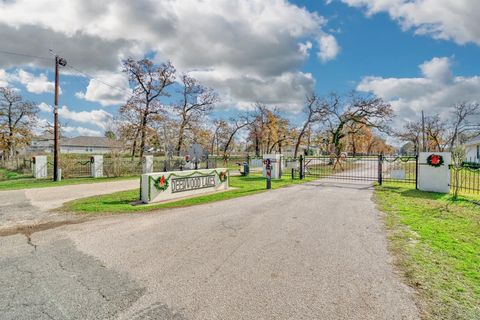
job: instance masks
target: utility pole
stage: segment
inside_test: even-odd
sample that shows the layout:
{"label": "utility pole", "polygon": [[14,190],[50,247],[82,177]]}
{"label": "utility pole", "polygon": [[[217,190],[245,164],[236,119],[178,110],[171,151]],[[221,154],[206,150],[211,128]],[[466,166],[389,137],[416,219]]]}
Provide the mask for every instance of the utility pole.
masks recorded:
{"label": "utility pole", "polygon": [[58,108],[59,86],[59,66],[66,66],[67,63],[65,59],[62,58],[55,54],[55,86],[54,109],[54,164],[53,181],[60,181],[59,168],[59,150],[60,144],[59,146],[60,134],[59,129]]}
{"label": "utility pole", "polygon": [[427,152],[426,140],[425,131],[425,119],[424,112],[422,109],[422,146],[423,152]]}

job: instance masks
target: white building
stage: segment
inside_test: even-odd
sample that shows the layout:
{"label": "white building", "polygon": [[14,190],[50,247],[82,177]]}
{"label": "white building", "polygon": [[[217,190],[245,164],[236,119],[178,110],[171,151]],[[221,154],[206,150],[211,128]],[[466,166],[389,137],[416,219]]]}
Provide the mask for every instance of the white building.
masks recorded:
{"label": "white building", "polygon": [[466,159],[464,159],[468,162],[480,162],[480,136],[477,137],[464,144],[466,152]]}

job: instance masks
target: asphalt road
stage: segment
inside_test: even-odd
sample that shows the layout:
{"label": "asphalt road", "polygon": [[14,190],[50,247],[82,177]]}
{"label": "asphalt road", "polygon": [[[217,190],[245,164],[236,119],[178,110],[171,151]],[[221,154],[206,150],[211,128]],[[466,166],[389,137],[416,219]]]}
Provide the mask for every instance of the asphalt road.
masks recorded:
{"label": "asphalt road", "polygon": [[20,226],[27,226],[74,219],[76,218],[66,214],[51,213],[51,210],[62,206],[66,202],[81,198],[110,193],[134,189],[139,187],[139,179],[130,179],[117,181],[101,182],[86,184],[68,185],[55,187],[4,191],[0,191],[0,234]]}
{"label": "asphalt road", "polygon": [[413,293],[394,272],[380,215],[371,200],[372,188],[365,184],[317,183],[285,188],[247,197],[193,207],[145,214],[113,216],[35,233],[30,237],[17,235],[0,238],[0,319],[309,319],[418,319],[418,312],[412,298]]}

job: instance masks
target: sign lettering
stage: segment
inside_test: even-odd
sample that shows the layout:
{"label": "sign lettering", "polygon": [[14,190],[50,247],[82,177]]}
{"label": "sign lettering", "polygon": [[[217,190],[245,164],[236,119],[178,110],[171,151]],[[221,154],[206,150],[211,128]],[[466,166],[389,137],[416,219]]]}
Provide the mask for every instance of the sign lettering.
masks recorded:
{"label": "sign lettering", "polygon": [[215,175],[210,175],[206,176],[188,177],[171,178],[171,192],[174,193],[182,192],[200,189],[209,188],[215,188]]}

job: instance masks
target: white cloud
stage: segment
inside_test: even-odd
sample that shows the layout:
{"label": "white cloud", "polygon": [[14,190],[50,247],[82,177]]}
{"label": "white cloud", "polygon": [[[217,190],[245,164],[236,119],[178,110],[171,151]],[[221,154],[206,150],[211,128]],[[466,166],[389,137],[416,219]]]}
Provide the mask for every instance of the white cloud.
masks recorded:
{"label": "white cloud", "polygon": [[98,130],[94,130],[87,128],[79,126],[62,126],[62,131],[66,133],[69,136],[73,136],[77,135],[84,136],[103,136],[102,132]]}
{"label": "white cloud", "polygon": [[423,35],[429,35],[437,39],[454,40],[456,43],[463,44],[471,42],[480,45],[480,19],[477,17],[480,12],[480,1],[476,0],[340,0],[352,6],[365,8],[368,14],[374,14],[382,12],[388,13],[392,19],[396,20],[404,30],[414,29],[416,34]]}
{"label": "white cloud", "polygon": [[[201,71],[210,79],[227,78],[236,84],[245,79],[266,79],[266,85],[280,95],[298,96],[295,90],[284,86],[284,78],[290,74],[296,79],[305,78],[299,69],[312,50],[322,62],[334,59],[340,50],[335,38],[324,31],[326,20],[318,14],[292,4],[285,0],[180,0],[162,1],[140,0],[136,1],[122,0],[95,1],[73,0],[67,2],[43,0],[19,0],[5,3],[0,7],[2,19],[0,26],[0,36],[8,46],[5,50],[31,53],[46,52],[49,45],[53,44],[57,52],[66,57],[69,63],[81,69],[97,74],[101,72],[118,72],[119,59],[132,55],[137,57],[154,51],[156,61],[171,60],[179,71]],[[102,101],[104,105],[117,104],[121,99],[118,94],[108,93],[109,88],[100,89],[101,85],[90,83],[88,89],[77,96],[94,101]],[[35,65],[47,63],[24,58],[0,57],[0,66],[35,63]],[[230,98],[239,103],[254,100],[257,96],[237,96],[235,88],[230,88]],[[307,85],[302,92],[311,88],[311,81],[302,81]],[[303,96],[297,103],[303,101]]]}
{"label": "white cloud", "polygon": [[0,70],[0,87],[4,87],[8,86],[9,83],[8,82],[9,79],[8,74],[5,70],[1,69]]}
{"label": "white cloud", "polygon": [[35,125],[33,129],[34,134],[39,135],[45,132],[45,131],[53,126],[51,122],[46,119],[37,117],[35,120]]}
{"label": "white cloud", "polygon": [[[6,86],[12,83],[19,83],[25,86],[28,92],[37,94],[44,93],[54,93],[54,81],[48,81],[46,74],[42,73],[36,75],[27,71],[20,69],[16,70],[15,72],[9,73],[2,69],[0,69],[0,86]],[[59,88],[59,93],[62,94],[61,88]]]}
{"label": "white cloud", "polygon": [[365,77],[357,87],[359,91],[372,93],[390,102],[394,108],[398,116],[396,121],[397,125],[402,125],[404,121],[418,120],[420,114],[423,109],[427,115],[434,115],[438,114],[444,118],[448,117],[449,109],[453,104],[462,101],[475,101],[480,102],[480,76],[467,77],[453,76],[450,67],[451,62],[449,58],[435,58],[422,64],[419,67],[422,73],[422,77],[410,78],[397,78]]}
{"label": "white cloud", "polygon": [[[129,88],[128,80],[125,75],[116,73],[104,73],[97,75],[96,79],[90,80],[85,92],[78,92],[74,95],[78,98],[93,102],[97,102],[104,106],[120,105],[126,102],[131,92]],[[105,85],[107,82],[110,86]]]}
{"label": "white cloud", "polygon": [[53,112],[53,108],[52,106],[47,104],[44,102],[43,102],[39,104],[38,107],[40,111],[49,113]]}
{"label": "white cloud", "polygon": [[222,103],[225,105],[235,105],[241,109],[248,109],[252,107],[254,103],[259,102],[275,106],[282,110],[295,113],[299,111],[306,96],[314,90],[315,81],[311,73],[293,72],[287,72],[278,76],[270,77],[259,77],[252,75],[237,76],[231,75],[227,72],[192,72],[193,76],[210,85],[218,89],[221,93],[223,97]]}
{"label": "white cloud", "polygon": [[71,110],[66,106],[62,106],[59,110],[59,114],[61,121],[70,120],[79,123],[94,125],[104,130],[106,129],[113,119],[113,115],[103,110],[80,111],[78,112]]}
{"label": "white cloud", "polygon": [[317,55],[323,63],[333,59],[339,54],[340,50],[340,48],[334,36],[327,34],[325,34],[320,36],[319,45],[320,43],[320,50]]}
{"label": "white cloud", "polygon": [[[54,82],[49,82],[45,73],[41,73],[37,76],[31,73],[21,69],[13,75],[12,74],[12,79],[19,82],[25,86],[28,92],[39,94],[42,93],[54,93],[55,87]],[[59,92],[61,95],[61,88],[59,88]]]}

